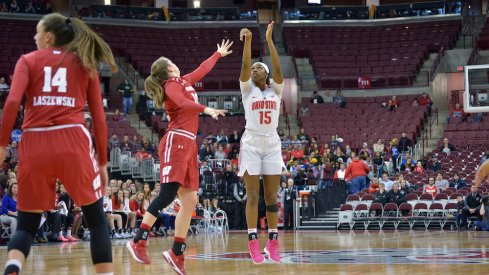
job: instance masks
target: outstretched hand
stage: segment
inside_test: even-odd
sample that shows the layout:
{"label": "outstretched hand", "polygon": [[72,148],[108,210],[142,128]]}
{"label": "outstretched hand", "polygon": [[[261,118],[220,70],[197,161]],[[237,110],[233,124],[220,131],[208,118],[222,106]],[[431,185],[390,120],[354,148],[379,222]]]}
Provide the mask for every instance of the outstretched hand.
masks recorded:
{"label": "outstretched hand", "polygon": [[221,44],[222,45],[217,44],[217,52],[219,52],[220,53],[222,57],[224,57],[232,53],[233,51],[228,49],[233,45],[233,42],[228,39],[229,40],[224,40],[224,38]]}
{"label": "outstretched hand", "polygon": [[272,40],[272,35],[273,31],[274,21],[273,21],[269,24],[268,25],[266,33],[266,39],[268,40]]}
{"label": "outstretched hand", "polygon": [[204,113],[212,117],[213,119],[218,120],[218,117],[221,116],[225,116],[225,113],[229,111],[228,110],[222,109],[216,109],[208,107],[207,106],[204,110]]}
{"label": "outstretched hand", "polygon": [[247,40],[252,38],[252,34],[250,30],[246,28],[242,28],[240,31],[240,40],[243,41]]}

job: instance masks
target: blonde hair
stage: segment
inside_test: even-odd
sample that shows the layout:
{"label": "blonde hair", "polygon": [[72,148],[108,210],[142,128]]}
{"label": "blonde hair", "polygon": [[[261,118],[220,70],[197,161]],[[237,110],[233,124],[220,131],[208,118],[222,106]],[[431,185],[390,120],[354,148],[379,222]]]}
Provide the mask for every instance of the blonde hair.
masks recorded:
{"label": "blonde hair", "polygon": [[107,43],[98,35],[92,30],[82,21],[76,18],[68,18],[58,13],[52,13],[44,16],[41,20],[45,32],[51,32],[55,36],[55,40],[53,46],[60,47],[67,51],[77,53],[80,59],[82,66],[89,70],[92,75],[96,74],[97,70],[97,66],[101,63],[106,62],[110,67],[113,73],[117,71],[117,67],[111,50]]}
{"label": "blonde hair", "polygon": [[153,100],[157,108],[163,108],[165,93],[163,86],[163,82],[168,79],[168,72],[167,68],[170,62],[168,58],[164,57],[161,57],[152,64],[151,69],[151,74],[146,79],[144,83],[145,91],[147,96]]}

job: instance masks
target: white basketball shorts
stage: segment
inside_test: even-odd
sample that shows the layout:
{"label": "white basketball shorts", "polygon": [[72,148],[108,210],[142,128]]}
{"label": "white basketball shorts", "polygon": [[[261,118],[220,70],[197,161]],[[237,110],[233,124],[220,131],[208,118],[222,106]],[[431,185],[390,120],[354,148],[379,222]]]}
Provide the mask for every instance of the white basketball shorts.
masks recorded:
{"label": "white basketball shorts", "polygon": [[281,141],[278,134],[270,135],[264,135],[254,134],[246,130],[241,138],[239,162],[240,164],[238,176],[242,177],[247,170],[249,175],[280,175],[285,167],[281,153]]}

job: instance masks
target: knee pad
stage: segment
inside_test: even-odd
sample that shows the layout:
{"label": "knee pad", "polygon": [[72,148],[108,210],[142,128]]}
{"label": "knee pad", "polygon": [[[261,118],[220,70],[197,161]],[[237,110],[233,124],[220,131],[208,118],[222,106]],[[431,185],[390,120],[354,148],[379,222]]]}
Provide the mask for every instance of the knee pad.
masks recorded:
{"label": "knee pad", "polygon": [[30,250],[30,246],[34,238],[37,233],[41,218],[41,213],[32,213],[19,211],[17,219],[18,219],[18,223],[17,230],[12,237],[8,245],[8,251],[13,250],[18,250],[22,252],[27,259]]}
{"label": "knee pad", "polygon": [[274,205],[266,205],[266,212],[269,212],[278,213],[278,205],[276,204],[272,204]]}
{"label": "knee pad", "polygon": [[99,225],[104,225],[107,223],[106,220],[106,216],[103,209],[103,199],[99,199],[99,200],[92,204],[83,206],[81,207],[83,212],[83,217],[85,221],[86,224],[90,229]]}
{"label": "knee pad", "polygon": [[170,182],[172,183],[167,183],[161,184],[160,192],[158,196],[151,203],[148,207],[147,212],[148,212],[154,216],[157,217],[159,212],[164,208],[170,204],[175,198],[180,187],[180,184],[175,182]]}

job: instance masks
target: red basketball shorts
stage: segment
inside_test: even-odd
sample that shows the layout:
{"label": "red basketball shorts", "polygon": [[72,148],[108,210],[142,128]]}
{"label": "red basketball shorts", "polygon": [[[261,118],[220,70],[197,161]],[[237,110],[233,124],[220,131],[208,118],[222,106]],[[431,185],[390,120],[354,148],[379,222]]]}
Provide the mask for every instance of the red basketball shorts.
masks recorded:
{"label": "red basketball shorts", "polygon": [[197,159],[198,153],[197,145],[195,141],[195,135],[188,131],[177,129],[170,129],[164,136],[160,142],[158,152],[159,150],[160,164],[160,181],[162,184],[172,182],[178,182],[182,187],[192,189],[197,191],[199,187],[199,178],[198,163]]}
{"label": "red basketball shorts", "polygon": [[75,203],[79,206],[91,204],[103,196],[103,191],[101,187],[98,164],[96,160],[91,138],[87,129],[82,125],[60,125],[50,127],[25,129],[19,147],[18,185],[19,189],[17,209],[22,210],[49,210],[55,208],[55,195],[56,179],[60,180]]}

